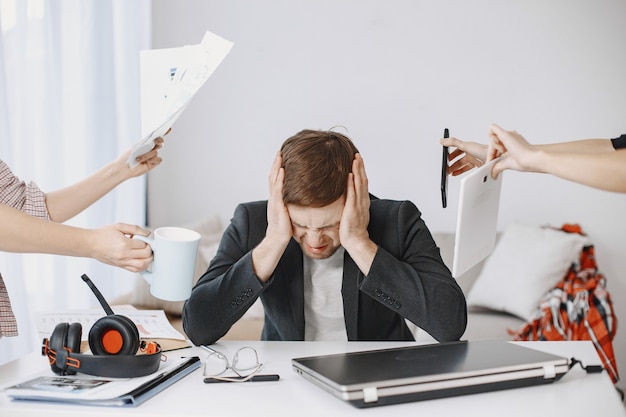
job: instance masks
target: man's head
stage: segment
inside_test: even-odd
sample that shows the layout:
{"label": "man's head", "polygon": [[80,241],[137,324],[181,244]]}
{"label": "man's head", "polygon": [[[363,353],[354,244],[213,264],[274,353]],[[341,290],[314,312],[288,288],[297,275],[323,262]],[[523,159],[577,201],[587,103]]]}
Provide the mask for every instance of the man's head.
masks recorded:
{"label": "man's head", "polygon": [[307,207],[322,207],[334,202],[341,197],[345,195],[348,178],[357,149],[349,138],[339,133],[330,131],[303,130],[285,141],[282,146],[281,151],[285,176],[283,188],[283,197],[285,204],[290,204]]}
{"label": "man's head", "polygon": [[339,225],[344,207],[348,176],[351,171],[354,158],[358,151],[350,139],[339,133],[327,131],[303,130],[285,141],[281,149],[284,171],[283,200],[287,207],[292,221],[294,239],[299,243],[305,256],[315,259],[324,259],[329,257],[340,247]]}

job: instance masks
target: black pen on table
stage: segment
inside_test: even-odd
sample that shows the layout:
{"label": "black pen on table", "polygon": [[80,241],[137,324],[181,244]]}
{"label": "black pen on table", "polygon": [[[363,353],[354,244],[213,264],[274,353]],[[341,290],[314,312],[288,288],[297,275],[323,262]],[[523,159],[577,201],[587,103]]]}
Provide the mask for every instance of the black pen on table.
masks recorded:
{"label": "black pen on table", "polygon": [[228,376],[229,380],[224,380],[212,377],[208,377],[204,378],[204,383],[211,383],[234,382],[259,382],[274,381],[278,381],[281,377],[277,374],[259,374],[255,375],[248,379],[245,379],[248,377],[229,377]]}

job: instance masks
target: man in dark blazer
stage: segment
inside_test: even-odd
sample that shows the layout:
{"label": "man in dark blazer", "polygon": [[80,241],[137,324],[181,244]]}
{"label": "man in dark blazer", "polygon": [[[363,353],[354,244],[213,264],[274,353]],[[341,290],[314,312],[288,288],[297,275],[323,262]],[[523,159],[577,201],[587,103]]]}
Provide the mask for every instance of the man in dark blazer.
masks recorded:
{"label": "man in dark blazer", "polygon": [[466,302],[462,291],[441,259],[440,253],[416,206],[409,201],[382,200],[370,195],[363,160],[350,139],[338,132],[305,130],[286,140],[275,158],[270,174],[268,200],[239,205],[205,274],[199,279],[183,309],[183,326],[190,340],[197,345],[211,344],[219,340],[259,297],[263,303],[265,318],[262,340],[415,340],[405,322],[406,318],[439,341],[458,340],[465,331],[467,316]]}

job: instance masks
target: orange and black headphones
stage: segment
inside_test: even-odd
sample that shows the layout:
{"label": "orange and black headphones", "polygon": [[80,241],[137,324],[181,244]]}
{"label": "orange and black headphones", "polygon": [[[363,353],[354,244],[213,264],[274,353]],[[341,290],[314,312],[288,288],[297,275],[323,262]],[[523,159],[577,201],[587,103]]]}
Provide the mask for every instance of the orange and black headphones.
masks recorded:
{"label": "orange and black headphones", "polygon": [[[82,278],[92,290],[107,314],[95,322],[89,332],[88,339],[91,355],[79,353],[82,333],[82,327],[80,323],[60,323],[56,325],[50,337],[43,340],[42,355],[48,356],[51,368],[54,373],[60,375],[72,375],[78,372],[97,376],[125,378],[143,376],[153,373],[158,369],[161,361],[161,348],[157,343],[140,341],[138,330],[134,323],[127,317],[115,314],[87,275],[83,274]],[[146,354],[136,355],[138,350],[142,351]]]}

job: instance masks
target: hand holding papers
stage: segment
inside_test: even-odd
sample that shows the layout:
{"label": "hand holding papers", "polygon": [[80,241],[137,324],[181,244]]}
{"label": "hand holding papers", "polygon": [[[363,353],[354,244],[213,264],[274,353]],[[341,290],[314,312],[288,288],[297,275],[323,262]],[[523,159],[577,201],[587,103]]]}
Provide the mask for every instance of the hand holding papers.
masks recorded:
{"label": "hand holding papers", "polygon": [[140,58],[141,105],[142,121],[142,139],[133,146],[128,162],[131,168],[137,165],[136,157],[150,151],[154,146],[154,140],[160,136],[164,136],[187,106],[192,98],[212,74],[232,48],[233,43],[207,31],[200,44],[182,47],[141,51]]}

